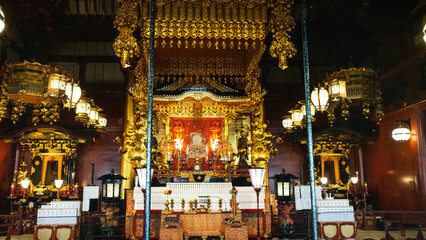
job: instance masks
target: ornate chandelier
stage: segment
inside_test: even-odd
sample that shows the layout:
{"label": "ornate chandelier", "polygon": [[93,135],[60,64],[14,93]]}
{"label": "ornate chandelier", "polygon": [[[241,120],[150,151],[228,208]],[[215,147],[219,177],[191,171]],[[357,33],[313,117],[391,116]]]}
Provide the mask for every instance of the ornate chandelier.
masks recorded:
{"label": "ornate chandelier", "polygon": [[[359,111],[365,119],[369,119],[373,121],[379,122],[383,115],[383,110],[381,94],[376,78],[376,74],[372,69],[358,68],[352,68],[348,69],[343,69],[327,76],[324,81],[325,87],[318,87],[313,90],[311,94],[311,115],[315,116],[315,111],[322,112],[326,111],[329,124],[333,126],[338,116],[339,112],[341,117],[346,121],[351,115],[351,111]],[[297,105],[290,111],[291,116],[285,116],[283,122],[283,127],[288,130],[292,128],[303,128],[306,114],[306,106],[303,101],[299,101]]]}
{"label": "ornate chandelier", "polygon": [[52,124],[60,118],[60,114],[63,108],[71,109],[76,107],[76,120],[83,122],[87,127],[92,126],[101,131],[106,125],[106,119],[103,114],[101,118],[99,114],[100,109],[96,107],[91,108],[90,105],[87,113],[87,117],[82,117],[80,105],[87,103],[87,98],[82,97],[82,91],[79,85],[74,80],[70,74],[60,69],[34,62],[25,62],[21,63],[9,64],[6,68],[5,74],[0,86],[0,122],[2,118],[9,118],[14,124],[20,121],[24,115],[31,114],[31,122],[35,125],[41,122]]}

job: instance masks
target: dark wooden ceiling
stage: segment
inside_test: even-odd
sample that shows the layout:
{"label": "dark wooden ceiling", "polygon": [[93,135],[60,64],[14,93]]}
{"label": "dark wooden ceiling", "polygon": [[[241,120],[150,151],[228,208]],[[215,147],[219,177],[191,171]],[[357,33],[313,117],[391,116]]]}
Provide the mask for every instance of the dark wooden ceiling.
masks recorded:
{"label": "dark wooden ceiling", "polygon": [[[382,74],[390,71],[402,61],[409,59],[418,52],[424,50],[424,46],[415,46],[414,39],[420,35],[423,27],[422,19],[426,12],[424,1],[419,0],[331,0],[311,1],[307,0],[308,39],[310,64],[312,77],[311,81],[315,83],[321,81],[325,74],[343,68],[363,66],[379,70]],[[1,37],[1,45],[7,45],[17,53],[23,61],[32,59],[42,62],[47,62],[56,58],[52,50],[61,41],[103,42],[112,43],[119,33],[113,27],[114,14],[120,6],[115,0],[1,0],[0,5],[5,13],[7,27]],[[282,73],[283,79],[275,81],[276,77],[267,76],[271,73],[276,73],[277,60],[270,57],[269,52],[265,52],[261,62],[264,78],[268,78],[266,84],[273,88],[276,84],[300,85],[303,73],[300,22],[300,2],[296,0],[293,7],[293,15],[297,24],[291,35],[298,52],[293,58],[288,61],[289,69]],[[79,59],[90,58],[90,61],[110,63],[120,61],[113,56],[85,56]],[[73,56],[67,56],[71,61]]]}

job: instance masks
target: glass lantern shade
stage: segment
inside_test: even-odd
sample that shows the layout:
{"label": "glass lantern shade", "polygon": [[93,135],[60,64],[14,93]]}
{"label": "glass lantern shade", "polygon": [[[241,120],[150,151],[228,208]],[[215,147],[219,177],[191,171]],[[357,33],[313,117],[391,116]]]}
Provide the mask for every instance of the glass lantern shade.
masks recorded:
{"label": "glass lantern shade", "polygon": [[291,113],[291,118],[294,125],[294,126],[299,127],[302,125],[303,116],[302,112],[300,108],[295,108],[290,111]]}
{"label": "glass lantern shade", "polygon": [[65,95],[67,96],[67,100],[65,104],[65,107],[74,108],[79,100],[82,94],[81,89],[77,83],[72,83],[70,82],[66,84]]}
{"label": "glass lantern shade", "polygon": [[423,30],[423,39],[426,43],[426,25],[425,23]]}
{"label": "glass lantern shade", "polygon": [[356,185],[358,182],[358,177],[354,176],[356,177],[351,177],[351,182]]}
{"label": "glass lantern shade", "polygon": [[105,128],[107,124],[107,119],[105,114],[99,114],[98,126],[102,128]]}
{"label": "glass lantern shade", "polygon": [[282,122],[284,128],[287,129],[291,129],[293,127],[293,123],[292,119],[290,115],[286,115],[288,116],[285,116]]}
{"label": "glass lantern shade", "polygon": [[252,185],[255,189],[261,189],[264,183],[264,181],[266,169],[262,168],[253,168],[249,169],[249,172]]}
{"label": "glass lantern shade", "polygon": [[321,177],[320,180],[321,184],[326,185],[328,181],[327,177]]}
{"label": "glass lantern shade", "polygon": [[110,182],[105,182],[103,185],[103,198],[120,198],[120,196],[121,190],[120,192],[121,184],[117,181],[114,181]]}
{"label": "glass lantern shade", "polygon": [[334,102],[338,100],[338,98],[345,98],[346,96],[346,82],[342,80],[334,79],[329,83],[329,90],[330,96]]}
{"label": "glass lantern shade", "polygon": [[[301,112],[303,116],[306,116],[307,112],[306,114],[306,104],[303,104],[301,108]],[[311,116],[314,116],[315,114],[315,108],[313,104],[310,105],[311,109]]]}
{"label": "glass lantern shade", "polygon": [[56,74],[51,74],[49,78],[48,89],[48,95],[54,97],[60,97],[64,94],[66,89],[67,79],[64,75],[54,73]]}
{"label": "glass lantern shade", "polygon": [[392,133],[392,138],[396,141],[406,141],[410,139],[411,135],[411,131],[407,128],[400,125],[400,126],[393,130]]}
{"label": "glass lantern shade", "polygon": [[4,14],[0,8],[0,32],[2,32],[4,30],[5,26],[5,18]]}
{"label": "glass lantern shade", "polygon": [[102,181],[102,200],[105,202],[115,202],[120,200],[121,196],[121,192],[122,180],[127,178],[125,178],[119,174],[115,174],[113,170],[112,170],[110,174],[107,174],[100,177],[97,179]]}
{"label": "glass lantern shade", "polygon": [[294,196],[294,179],[282,179],[276,181],[276,187],[277,199],[279,200],[288,201],[293,200]]}
{"label": "glass lantern shade", "polygon": [[21,180],[21,186],[26,189],[27,188],[28,188],[30,184],[30,180],[26,179],[25,180]]}
{"label": "glass lantern shade", "polygon": [[328,92],[324,87],[319,87],[321,88],[316,88],[312,91],[311,96],[311,100],[313,104],[317,111],[323,112],[324,111],[327,109],[327,105],[329,97]]}
{"label": "glass lantern shade", "polygon": [[[135,170],[137,174],[139,182],[139,186],[144,190],[146,189],[146,176],[147,172],[145,167],[143,168],[135,168]],[[152,179],[154,171],[155,170],[151,168],[151,173],[150,175],[151,179]]]}
{"label": "glass lantern shade", "polygon": [[58,179],[54,181],[55,185],[55,186],[57,189],[61,188],[63,184],[63,180],[59,179]]}
{"label": "glass lantern shade", "polygon": [[82,119],[87,118],[91,108],[91,99],[86,97],[81,97],[79,101],[77,102],[75,110],[77,115],[77,118]]}
{"label": "glass lantern shade", "polygon": [[92,125],[96,125],[98,124],[99,116],[99,110],[100,110],[97,106],[93,105],[92,105],[89,112],[89,124]]}

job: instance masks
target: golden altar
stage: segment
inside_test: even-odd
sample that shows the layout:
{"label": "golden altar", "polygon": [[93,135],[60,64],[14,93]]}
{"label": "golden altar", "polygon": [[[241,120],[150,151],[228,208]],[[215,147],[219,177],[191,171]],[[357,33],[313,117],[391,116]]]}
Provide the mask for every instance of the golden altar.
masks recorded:
{"label": "golden altar", "polygon": [[[232,182],[236,179],[241,179],[251,186],[247,168],[252,167],[265,168],[268,177],[268,164],[270,156],[277,153],[275,145],[282,141],[268,132],[264,119],[263,100],[266,93],[262,86],[261,70],[258,64],[267,47],[264,42],[268,32],[272,32],[272,41],[269,51],[273,58],[278,58],[278,65],[282,70],[287,67],[287,58],[291,58],[296,52],[288,34],[296,24],[290,14],[291,0],[278,0],[274,1],[258,0],[194,1],[190,0],[176,1],[166,0],[156,1],[156,14],[150,18],[150,0],[120,0],[121,5],[113,25],[120,32],[113,45],[117,56],[121,58],[121,64],[127,74],[128,96],[125,109],[124,134],[116,139],[122,153],[121,166],[121,175],[128,179],[123,182],[123,189],[134,189],[134,168],[146,165],[146,152],[151,150],[154,173],[154,179],[164,186],[164,182]],[[148,45],[150,23],[154,18],[155,24],[153,95],[152,150],[147,149],[147,137],[149,49]],[[180,215],[180,221],[184,234],[187,230],[191,218],[224,219],[227,213],[185,213]],[[243,221],[247,229],[248,235],[254,235],[255,213],[247,212]],[[263,221],[262,234],[267,236],[270,231],[270,209],[266,207]],[[126,196],[123,190],[123,198],[127,197],[127,213],[131,215],[137,214],[132,197]],[[151,228],[155,226],[163,226],[161,213],[153,213]],[[261,202],[270,207],[268,180],[265,180],[265,194]],[[130,224],[139,230],[142,223],[127,223],[127,236],[132,236]],[[152,230],[153,236],[160,236],[160,228]],[[221,224],[221,234],[225,235],[225,225]],[[140,32],[140,41],[133,35]],[[179,231],[167,229],[168,232]]]}
{"label": "golden altar", "polygon": [[[286,60],[294,55],[296,51],[290,39],[289,33],[295,25],[293,18],[289,15],[292,1],[285,0],[269,1],[263,0],[233,1],[175,1],[164,0],[156,2],[155,29],[154,71],[153,122],[153,162],[159,171],[159,178],[171,173],[177,177],[187,175],[187,171],[217,171],[217,177],[229,178],[230,169],[235,169],[239,164],[267,168],[270,155],[276,153],[275,145],[281,139],[275,139],[267,130],[267,126],[263,119],[263,98],[266,93],[262,86],[261,71],[258,63],[267,48],[264,42],[269,30],[272,34],[272,42],[269,51],[272,56],[278,58],[278,64],[281,69],[287,68]],[[146,0],[121,0],[121,6],[114,22],[119,33],[113,45],[115,52],[121,59],[122,67],[126,69],[129,95],[126,101],[123,136],[115,138],[122,154],[121,175],[128,179],[123,182],[123,189],[133,188],[134,166],[145,166],[148,99],[148,44],[150,20],[150,2]],[[135,39],[134,32],[140,32],[140,42]]]}

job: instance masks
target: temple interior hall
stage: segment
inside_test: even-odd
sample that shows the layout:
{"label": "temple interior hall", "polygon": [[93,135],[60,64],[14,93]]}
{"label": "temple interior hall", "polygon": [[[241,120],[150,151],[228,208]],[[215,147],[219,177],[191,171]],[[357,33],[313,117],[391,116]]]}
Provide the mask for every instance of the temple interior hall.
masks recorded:
{"label": "temple interior hall", "polygon": [[0,239],[174,239],[230,239],[425,239],[426,225],[426,0],[420,0],[59,0],[0,0]]}

